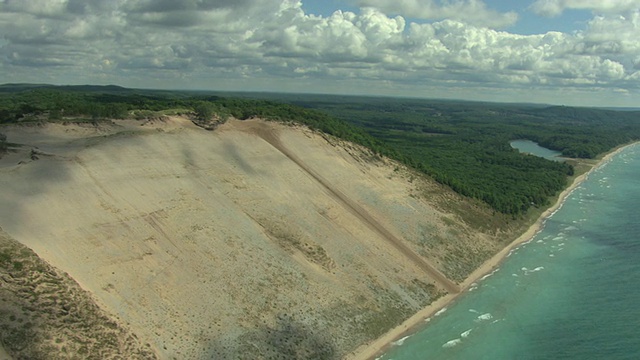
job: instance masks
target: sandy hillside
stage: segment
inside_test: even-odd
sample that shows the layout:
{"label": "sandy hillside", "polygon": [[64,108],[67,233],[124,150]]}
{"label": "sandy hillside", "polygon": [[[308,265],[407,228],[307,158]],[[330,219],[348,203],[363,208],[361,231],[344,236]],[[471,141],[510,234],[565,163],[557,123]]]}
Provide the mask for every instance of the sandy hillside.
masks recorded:
{"label": "sandy hillside", "polygon": [[480,254],[481,261],[500,247],[484,236],[474,235],[453,216],[442,214],[421,197],[407,172],[354,146],[326,138],[308,130],[259,121],[231,121],[210,133],[181,118],[172,119],[143,125],[125,121],[97,126],[59,125],[1,128],[10,142],[25,144],[21,151],[0,158],[0,225],[10,236],[34,250],[40,257],[68,274],[93,295],[102,308],[118,317],[162,358],[276,358],[338,358],[387,331],[443,293],[457,290],[453,279],[463,279],[474,266],[459,267],[466,254]]}

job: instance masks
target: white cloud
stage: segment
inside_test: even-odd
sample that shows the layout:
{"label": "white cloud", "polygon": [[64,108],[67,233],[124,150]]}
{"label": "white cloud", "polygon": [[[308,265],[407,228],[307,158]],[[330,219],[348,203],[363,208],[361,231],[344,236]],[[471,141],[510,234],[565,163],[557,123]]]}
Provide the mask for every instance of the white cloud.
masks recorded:
{"label": "white cloud", "polygon": [[514,24],[517,20],[518,16],[516,12],[509,12],[503,13],[489,9],[482,0],[454,0],[450,1],[426,0],[357,0],[357,4],[364,7],[374,7],[386,13],[397,14],[405,17],[432,20],[438,20],[449,19],[461,21],[478,26],[484,26],[494,28],[503,28]]}
{"label": "white cloud", "polygon": [[308,16],[298,7],[295,12],[284,12],[279,15],[276,22],[287,26],[272,26],[266,31],[256,31],[250,40],[260,43],[265,55],[269,57],[280,56],[289,58],[298,57],[316,61],[329,63],[336,62],[359,62],[370,63],[378,61],[395,46],[401,45],[406,21],[401,17],[390,18],[378,11],[370,8],[363,9],[359,15],[351,12],[337,11],[328,17]]}
{"label": "white cloud", "polygon": [[537,0],[529,7],[537,14],[550,17],[559,16],[564,10],[591,10],[598,13],[620,13],[637,10],[640,8],[640,3],[636,0]]}
{"label": "white cloud", "polygon": [[30,1],[12,0],[4,0],[2,3],[3,7],[3,11],[18,12],[24,12],[43,17],[57,17],[65,14],[67,4],[67,0],[34,0]]}
{"label": "white cloud", "polygon": [[[536,35],[518,35],[452,19],[419,24],[407,21],[405,17],[382,7],[386,1],[366,0],[370,6],[377,2],[380,7],[365,7],[356,12],[338,11],[326,17],[305,14],[299,0],[245,0],[241,1],[185,0],[178,1],[122,0],[55,0],[37,7],[37,2],[0,0],[0,82],[17,81],[72,83],[106,82],[139,87],[203,87],[235,89],[253,84],[285,84],[289,90],[309,91],[312,83],[322,84],[326,90],[341,86],[355,86],[364,91],[375,89],[453,88],[464,87],[483,89],[521,89],[528,87],[551,89],[555,87],[625,90],[638,88],[640,68],[640,12],[628,12],[623,15],[605,14],[591,19],[584,31],[571,34],[552,32]],[[441,12],[462,3],[453,1],[433,8]]]}

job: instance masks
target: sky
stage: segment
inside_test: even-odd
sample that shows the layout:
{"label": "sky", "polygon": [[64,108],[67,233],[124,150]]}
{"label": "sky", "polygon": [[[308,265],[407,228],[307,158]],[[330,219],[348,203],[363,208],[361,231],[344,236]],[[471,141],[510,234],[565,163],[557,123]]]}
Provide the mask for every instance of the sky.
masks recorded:
{"label": "sky", "polygon": [[0,0],[0,83],[111,84],[136,88],[317,93],[459,99],[502,102],[522,102],[585,106],[613,106],[640,107],[640,0],[115,0]]}

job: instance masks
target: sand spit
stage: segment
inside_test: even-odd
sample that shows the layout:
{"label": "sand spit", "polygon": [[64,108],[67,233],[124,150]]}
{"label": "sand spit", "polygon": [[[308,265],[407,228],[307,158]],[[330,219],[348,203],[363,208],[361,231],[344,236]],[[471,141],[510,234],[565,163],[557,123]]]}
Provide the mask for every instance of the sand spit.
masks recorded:
{"label": "sand spit", "polygon": [[[0,160],[0,226],[14,239],[34,250],[45,261],[66,273],[94,296],[99,306],[117,317],[161,358],[209,359],[214,358],[339,358],[381,335],[443,294],[440,288],[451,289],[451,265],[461,260],[447,254],[452,240],[459,253],[473,253],[479,246],[491,251],[500,245],[483,234],[475,234],[416,195],[415,186],[399,167],[355,146],[309,131],[261,121],[231,121],[210,132],[196,127],[186,119],[171,118],[143,125],[129,120],[85,126],[49,124],[42,126],[1,128],[11,142],[24,144],[23,149]],[[408,252],[417,258],[407,262]],[[388,241],[390,233],[397,243]]]}
{"label": "sand spit", "polygon": [[531,240],[542,228],[546,219],[560,208],[569,194],[579,186],[589,175],[593,171],[610,160],[614,156],[627,146],[622,146],[608,153],[591,168],[588,172],[576,177],[569,187],[562,191],[557,200],[549,209],[545,210],[533,225],[511,243],[485,262],[470,275],[465,280],[461,285],[463,291],[457,294],[448,294],[425,307],[396,327],[374,341],[361,347],[346,357],[350,360],[367,360],[374,359],[391,346],[393,342],[410,334],[422,326],[425,320],[442,310],[455,301],[457,297],[463,294],[466,289],[470,288],[472,284],[495,271],[513,249]]}

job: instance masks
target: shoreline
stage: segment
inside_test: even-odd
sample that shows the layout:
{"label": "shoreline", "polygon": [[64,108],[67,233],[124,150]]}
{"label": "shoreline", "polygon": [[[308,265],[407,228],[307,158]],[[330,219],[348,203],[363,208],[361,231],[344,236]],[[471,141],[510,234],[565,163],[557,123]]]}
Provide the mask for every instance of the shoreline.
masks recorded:
{"label": "shoreline", "polygon": [[483,279],[498,269],[501,264],[515,248],[532,240],[543,227],[546,220],[558,210],[564,203],[567,197],[588,177],[591,172],[600,167],[625,148],[640,142],[634,142],[616,148],[607,153],[600,159],[586,172],[574,178],[573,182],[560,193],[555,203],[543,212],[533,224],[523,233],[501,250],[486,261],[469,275],[460,285],[460,292],[443,296],[425,307],[396,327],[369,343],[362,345],[344,358],[348,360],[369,360],[374,359],[386,352],[396,341],[415,334],[416,330],[422,327],[426,320],[451,304],[460,296],[464,294],[472,284]]}

